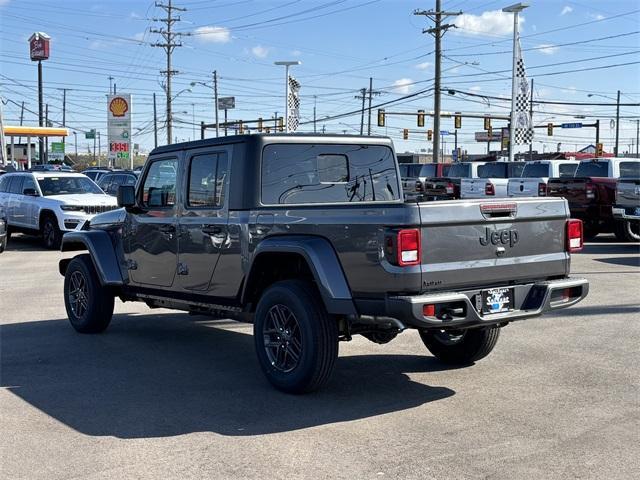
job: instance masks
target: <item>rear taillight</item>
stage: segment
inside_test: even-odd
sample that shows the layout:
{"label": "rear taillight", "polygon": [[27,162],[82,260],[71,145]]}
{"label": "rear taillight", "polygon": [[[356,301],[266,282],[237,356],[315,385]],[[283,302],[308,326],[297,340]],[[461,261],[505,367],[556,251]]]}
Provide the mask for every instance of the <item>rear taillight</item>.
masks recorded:
{"label": "rear taillight", "polygon": [[571,219],[567,221],[566,232],[566,250],[571,253],[577,252],[582,250],[583,246],[583,221],[575,219]]}
{"label": "rear taillight", "polygon": [[403,229],[398,232],[397,237],[397,259],[398,265],[403,266],[416,265],[420,263],[421,255],[421,246],[420,231],[417,229]]}
{"label": "rear taillight", "polygon": [[538,196],[546,196],[547,194],[547,184],[543,182],[540,182],[538,185]]}
{"label": "rear taillight", "polygon": [[588,199],[594,199],[595,197],[595,185],[591,183],[587,183],[585,187],[586,197]]}
{"label": "rear taillight", "polygon": [[453,183],[449,182],[445,187],[445,193],[448,194],[454,194],[454,187]]}
{"label": "rear taillight", "polygon": [[495,189],[494,185],[490,182],[487,182],[485,186],[485,195],[490,196],[494,196],[495,194]]}

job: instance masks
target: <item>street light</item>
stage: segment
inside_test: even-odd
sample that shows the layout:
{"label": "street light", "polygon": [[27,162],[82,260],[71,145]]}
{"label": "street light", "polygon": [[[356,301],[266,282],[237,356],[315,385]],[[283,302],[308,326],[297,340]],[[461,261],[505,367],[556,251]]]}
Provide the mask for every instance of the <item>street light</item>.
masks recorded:
{"label": "street light", "polygon": [[289,97],[289,66],[299,65],[302,63],[299,61],[276,61],[273,65],[281,66],[285,66],[285,128],[285,133],[289,133],[289,124],[288,120],[289,116],[289,107],[288,103]]}
{"label": "street light", "polygon": [[509,161],[514,161],[514,157],[515,151],[514,146],[516,121],[516,107],[517,85],[516,79],[517,69],[517,46],[519,33],[518,30],[518,16],[521,11],[528,7],[528,4],[519,3],[503,8],[502,11],[506,13],[513,13],[514,23],[513,31],[512,74],[511,109],[509,135]]}
{"label": "street light", "polygon": [[589,97],[597,96],[608,99],[616,101],[616,126],[615,124],[616,131],[615,140],[614,153],[615,158],[618,156],[619,134],[619,124],[620,102],[620,97],[621,93],[619,89],[617,92],[617,99],[603,95],[599,94],[593,94],[593,93],[586,95]]}

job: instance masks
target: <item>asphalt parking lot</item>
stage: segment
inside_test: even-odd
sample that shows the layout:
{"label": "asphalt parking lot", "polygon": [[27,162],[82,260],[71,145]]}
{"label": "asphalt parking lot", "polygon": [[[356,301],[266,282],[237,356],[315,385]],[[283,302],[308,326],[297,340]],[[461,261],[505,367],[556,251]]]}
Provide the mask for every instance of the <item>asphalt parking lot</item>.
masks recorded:
{"label": "asphalt parking lot", "polygon": [[114,319],[105,335],[77,335],[67,323],[57,262],[62,254],[43,250],[34,238],[14,236],[0,259],[0,382],[0,477],[9,479],[186,478],[346,478],[484,479],[555,478],[631,479],[640,476],[640,246],[620,243],[604,235],[573,258],[573,275],[587,277],[591,283],[590,297],[576,307],[537,319],[514,323],[505,328],[493,354],[470,368],[447,369],[428,354],[415,331],[405,332],[388,345],[376,345],[362,338],[340,345],[340,356],[331,383],[319,393],[294,397],[274,391],[262,376],[253,351],[251,326],[118,302]]}

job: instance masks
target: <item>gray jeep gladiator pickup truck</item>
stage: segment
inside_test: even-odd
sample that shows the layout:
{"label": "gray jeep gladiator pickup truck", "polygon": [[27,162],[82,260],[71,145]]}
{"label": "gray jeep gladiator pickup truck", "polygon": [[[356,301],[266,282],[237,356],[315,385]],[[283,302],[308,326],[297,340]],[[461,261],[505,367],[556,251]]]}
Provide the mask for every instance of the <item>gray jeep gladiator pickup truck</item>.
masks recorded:
{"label": "gray jeep gladiator pickup truck", "polygon": [[79,230],[63,235],[62,251],[86,250],[77,256],[61,260],[59,269],[64,278],[64,300],[71,325],[82,334],[105,331],[113,314],[114,298],[253,323],[255,347],[259,364],[271,384],[284,391],[298,393],[316,390],[328,380],[338,354],[338,343],[359,333],[375,343],[387,343],[405,329],[417,329],[427,349],[444,363],[470,364],[489,354],[496,344],[501,326],[575,304],[588,294],[588,281],[569,277],[570,253],[582,248],[582,222],[570,219],[565,199],[545,198],[427,202],[405,202],[392,141],[384,137],[289,135],[242,135],[159,147],[150,154],[137,186],[119,186],[118,195],[120,209],[95,216]]}

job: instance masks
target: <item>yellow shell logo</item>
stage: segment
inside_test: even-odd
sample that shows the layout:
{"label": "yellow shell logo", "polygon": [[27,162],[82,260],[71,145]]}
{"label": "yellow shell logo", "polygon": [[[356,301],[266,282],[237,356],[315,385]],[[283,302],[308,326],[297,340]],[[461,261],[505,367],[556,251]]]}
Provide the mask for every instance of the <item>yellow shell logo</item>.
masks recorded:
{"label": "yellow shell logo", "polygon": [[112,99],[110,103],[109,108],[114,117],[123,117],[128,110],[128,103],[124,98],[120,97],[115,97],[117,98]]}

